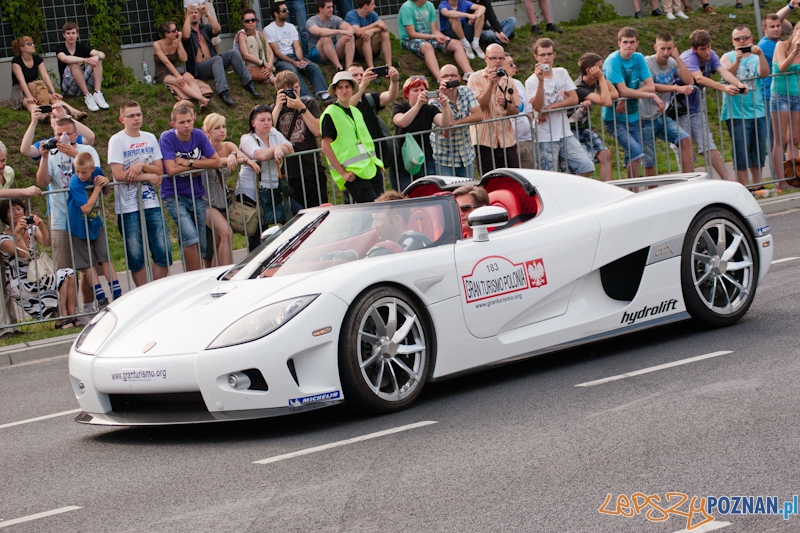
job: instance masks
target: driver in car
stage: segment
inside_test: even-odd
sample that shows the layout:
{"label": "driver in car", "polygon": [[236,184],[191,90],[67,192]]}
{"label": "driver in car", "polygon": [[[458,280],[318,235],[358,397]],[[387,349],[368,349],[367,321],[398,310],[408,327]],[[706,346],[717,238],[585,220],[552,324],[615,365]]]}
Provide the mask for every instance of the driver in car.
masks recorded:
{"label": "driver in car", "polygon": [[398,207],[387,205],[387,208],[372,214],[373,221],[372,226],[382,241],[376,245],[367,253],[368,257],[383,255],[400,251],[390,244],[397,243],[403,251],[410,251],[424,248],[430,245],[432,241],[425,234],[408,230],[408,222],[411,212],[409,207]]}
{"label": "driver in car", "polygon": [[453,192],[458,205],[461,224],[462,234],[464,238],[471,238],[473,234],[472,228],[468,225],[468,217],[470,212],[479,207],[488,206],[490,202],[488,194],[485,190],[479,187],[471,185],[466,185],[458,188]]}

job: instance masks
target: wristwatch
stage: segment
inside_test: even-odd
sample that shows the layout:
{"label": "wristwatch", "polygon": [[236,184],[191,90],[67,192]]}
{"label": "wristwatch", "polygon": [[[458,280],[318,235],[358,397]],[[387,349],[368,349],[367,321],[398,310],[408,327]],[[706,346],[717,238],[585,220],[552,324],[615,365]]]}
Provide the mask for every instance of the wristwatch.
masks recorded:
{"label": "wristwatch", "polygon": [[193,159],[189,159],[189,167],[193,167],[193,161],[194,161]]}
{"label": "wristwatch", "polygon": [[264,64],[263,60],[260,60],[259,62],[259,66],[262,66],[262,68]]}
{"label": "wristwatch", "polygon": [[307,107],[305,107],[300,110],[299,109],[299,114],[301,115],[307,112],[308,111]]}

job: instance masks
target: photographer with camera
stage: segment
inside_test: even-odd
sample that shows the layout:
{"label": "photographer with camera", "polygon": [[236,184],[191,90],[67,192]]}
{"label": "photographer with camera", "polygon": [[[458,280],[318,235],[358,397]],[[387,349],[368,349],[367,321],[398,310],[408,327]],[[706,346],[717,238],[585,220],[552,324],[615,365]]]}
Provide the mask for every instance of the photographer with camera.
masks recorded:
{"label": "photographer with camera", "polygon": [[720,61],[723,68],[736,76],[737,80],[745,80],[745,89],[736,95],[724,94],[721,119],[725,121],[733,143],[734,166],[738,180],[743,186],[748,184],[747,168],[749,168],[753,183],[760,183],[761,169],[765,164],[767,135],[766,113],[760,80],[753,79],[770,76],[770,68],[763,51],[754,43],[750,29],[742,24],[732,31],[733,50],[723,55]]}
{"label": "photographer with camera", "polygon": [[[274,127],[292,144],[295,153],[317,149],[316,138],[320,136],[320,120],[321,110],[317,101],[313,97],[300,95],[300,81],[297,75],[290,71],[282,71],[277,74],[275,81],[277,95],[275,104],[267,107],[271,110]],[[289,185],[292,189],[292,198],[305,208],[314,207],[328,202],[327,187],[327,180],[324,169],[316,154],[306,154],[301,156],[286,158],[286,173]]]}
{"label": "photographer with camera", "polygon": [[[506,57],[503,47],[498,44],[490,44],[485,51],[485,59],[487,66],[470,76],[467,85],[473,92],[483,112],[483,121],[514,116],[520,112],[520,104],[522,96],[515,88],[511,78],[503,67]],[[478,171],[481,175],[493,169],[502,167],[519,168],[519,160],[516,145],[516,138],[513,119],[509,118],[476,125]]]}
{"label": "photographer with camera", "polygon": [[538,63],[533,73],[526,82],[526,94],[537,116],[537,127],[539,158],[539,169],[559,172],[561,160],[566,162],[569,171],[589,178],[596,168],[570,127],[566,109],[579,104],[575,85],[566,69],[553,66],[556,54],[553,41],[544,37],[534,43],[534,56]]}
{"label": "photographer with camera", "polygon": [[[474,178],[474,166],[475,153],[467,127],[450,130],[435,131],[431,136],[433,155],[436,162],[436,173],[440,175],[464,177],[470,179]],[[470,87],[460,85],[461,78],[455,65],[448,64],[443,66],[440,71],[440,94],[445,96],[449,101],[450,110],[453,116],[453,126],[476,123],[480,122],[483,118],[483,113]],[[432,105],[441,108],[442,104],[434,99]]]}

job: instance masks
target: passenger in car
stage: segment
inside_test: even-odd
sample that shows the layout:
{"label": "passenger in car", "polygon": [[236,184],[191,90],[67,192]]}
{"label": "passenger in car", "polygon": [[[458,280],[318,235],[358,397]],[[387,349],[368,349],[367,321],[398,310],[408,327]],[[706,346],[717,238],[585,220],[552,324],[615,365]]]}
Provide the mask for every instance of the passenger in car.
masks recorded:
{"label": "passenger in car", "polygon": [[453,193],[458,204],[463,238],[471,238],[473,234],[472,228],[468,225],[468,217],[470,212],[474,209],[489,205],[489,197],[487,192],[482,188],[471,185],[466,185],[456,189]]}

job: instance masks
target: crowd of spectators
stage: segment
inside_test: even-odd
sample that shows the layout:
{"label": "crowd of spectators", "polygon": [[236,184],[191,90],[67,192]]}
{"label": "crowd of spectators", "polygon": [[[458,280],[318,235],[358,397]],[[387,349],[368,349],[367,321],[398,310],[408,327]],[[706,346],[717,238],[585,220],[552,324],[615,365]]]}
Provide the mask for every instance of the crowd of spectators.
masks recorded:
{"label": "crowd of spectators", "polygon": [[[398,17],[401,47],[423,58],[436,86],[423,75],[409,75],[404,81],[394,66],[388,28],[375,12],[375,0],[317,0],[318,13],[308,19],[302,0],[275,1],[270,8],[275,19],[260,30],[256,11],[242,11],[243,28],[235,34],[233,49],[219,53],[217,38],[221,30],[210,1],[187,6],[183,22],[166,21],[157,28],[161,38],[153,43],[156,82],[166,85],[178,100],[171,113],[171,128],[157,135],[141,129],[147,110],[131,99],[118,106],[121,130],[110,138],[104,158],[94,149],[95,134],[80,121],[86,114],[66,103],[54,86],[29,36],[14,40],[12,107],[28,109],[32,117],[19,150],[37,162],[36,186],[13,190],[14,173],[6,164],[6,147],[0,143],[1,197],[31,197],[48,188],[48,221],[27,214],[24,201],[1,202],[0,255],[5,261],[5,292],[34,317],[60,316],[59,327],[71,327],[78,306],[74,280],[78,272],[82,308],[99,308],[109,302],[99,277],[105,275],[111,299],[122,293],[109,254],[102,212],[102,195],[113,195],[128,268],[136,285],[166,276],[172,259],[164,209],[178,229],[181,254],[187,271],[232,262],[231,197],[238,199],[240,211],[255,210],[259,228],[288,221],[299,209],[329,202],[326,166],[334,184],[357,202],[395,199],[414,179],[433,174],[468,178],[501,167],[536,168],[590,176],[599,163],[599,178],[611,180],[612,156],[599,131],[592,130],[587,113],[592,106],[602,106],[602,125],[623,153],[629,177],[656,172],[656,138],[674,146],[682,172],[693,170],[695,149],[708,157],[722,179],[731,179],[710,134],[698,87],[723,92],[722,117],[733,140],[734,169],[741,184],[759,180],[769,141],[776,172],[783,172],[783,156],[797,157],[800,138],[800,91],[796,77],[759,80],[772,74],[800,72],[800,24],[794,28],[784,19],[800,0],[763,19],[764,39],[755,44],[748,26],[736,26],[731,35],[732,49],[720,57],[711,47],[711,35],[701,28],[691,33],[689,49],[680,54],[671,35],[662,32],[652,44],[655,54],[642,55],[637,30],[628,26],[618,31],[617,50],[605,58],[590,52],[579,58],[577,80],[556,64],[556,42],[539,37],[532,49],[536,64],[526,81],[517,80],[517,64],[504,48],[514,33],[515,19],[498,20],[490,0],[441,0],[438,8],[427,0],[405,0]],[[60,91],[66,96],[81,96],[90,112],[109,108],[102,91],[104,53],[79,41],[77,25],[66,23],[58,53]],[[236,143],[228,140],[225,116],[215,113],[202,116],[215,92],[226,105],[236,105],[228,89],[228,68],[255,99],[264,100],[256,84],[274,84],[275,103],[254,105],[248,118],[248,132]],[[26,268],[35,259],[36,245],[53,247],[53,269],[47,279],[31,284]],[[484,190],[467,187],[456,191],[465,236],[470,234],[465,215],[489,201]],[[547,0],[539,2],[546,26],[539,28],[531,0],[525,2],[533,34],[559,33]],[[416,143],[424,159],[417,167],[405,164],[404,143]],[[665,2],[666,15],[684,16],[692,8],[675,1]],[[48,121],[53,135],[35,142],[39,121]],[[244,228],[251,251],[260,243],[260,232]],[[330,62],[337,71],[329,86],[319,65]],[[441,65],[434,51],[452,54],[453,62]],[[236,191],[228,191],[228,176],[238,169]],[[391,129],[378,115],[391,105]],[[103,175],[101,159],[107,159],[113,180]],[[486,66],[474,72],[470,60],[479,57]],[[395,192],[384,192],[386,177]],[[655,0],[653,15],[661,15]],[[3,312],[10,314],[8,297]]]}

